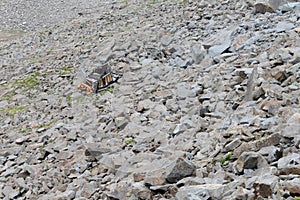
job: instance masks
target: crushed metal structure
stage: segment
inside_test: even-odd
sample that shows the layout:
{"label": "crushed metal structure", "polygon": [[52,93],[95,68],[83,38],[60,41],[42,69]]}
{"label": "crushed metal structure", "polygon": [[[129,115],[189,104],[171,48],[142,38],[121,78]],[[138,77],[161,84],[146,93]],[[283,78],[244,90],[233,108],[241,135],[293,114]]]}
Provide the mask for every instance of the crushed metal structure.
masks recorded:
{"label": "crushed metal structure", "polygon": [[94,70],[90,75],[86,76],[83,70],[82,70],[85,76],[85,80],[79,85],[78,86],[78,90],[85,93],[86,94],[95,93],[101,89],[106,87],[116,81],[119,77],[119,75],[112,73],[110,68],[108,66],[105,66],[94,69]]}

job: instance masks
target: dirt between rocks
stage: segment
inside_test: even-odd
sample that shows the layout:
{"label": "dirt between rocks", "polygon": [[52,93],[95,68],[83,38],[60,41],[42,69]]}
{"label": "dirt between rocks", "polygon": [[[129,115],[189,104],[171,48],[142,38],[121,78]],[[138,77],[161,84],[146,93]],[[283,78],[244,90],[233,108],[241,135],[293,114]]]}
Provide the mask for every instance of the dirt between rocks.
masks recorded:
{"label": "dirt between rocks", "polygon": [[[271,1],[237,0],[131,0],[109,1],[17,1],[5,0],[0,3],[0,199],[118,199],[123,200],[154,199],[199,199],[203,200],[214,199],[266,199],[295,200],[300,198],[300,110],[299,106],[300,58],[300,3],[296,1]],[[121,76],[117,81],[95,94],[85,95],[76,90],[84,78],[81,69],[89,73],[108,64],[113,72]]]}

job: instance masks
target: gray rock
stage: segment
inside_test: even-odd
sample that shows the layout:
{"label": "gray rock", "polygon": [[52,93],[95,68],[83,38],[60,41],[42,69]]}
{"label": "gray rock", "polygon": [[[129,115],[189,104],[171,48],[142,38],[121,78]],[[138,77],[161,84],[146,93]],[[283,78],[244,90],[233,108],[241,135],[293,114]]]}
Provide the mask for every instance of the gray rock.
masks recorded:
{"label": "gray rock", "polygon": [[195,165],[182,158],[177,158],[168,168],[165,175],[167,181],[171,183],[174,183],[186,177],[193,175],[195,172]]}
{"label": "gray rock", "polygon": [[51,195],[51,194],[44,196],[43,200],[44,199],[58,199],[56,200],[63,199],[70,200],[75,198],[75,191],[71,190],[66,190],[65,192],[61,192]]}
{"label": "gray rock", "polygon": [[258,0],[254,5],[254,12],[257,13],[261,13],[263,14],[267,12],[275,12],[278,8],[282,1],[283,0]]}
{"label": "gray rock", "polygon": [[284,12],[294,11],[295,13],[299,13],[300,9],[300,2],[289,2],[285,4],[284,4],[279,7],[280,10]]}
{"label": "gray rock", "polygon": [[209,55],[213,58],[220,55],[226,51],[230,46],[231,45],[225,44],[221,45],[215,45],[209,48],[208,51],[208,55]]}
{"label": "gray rock", "polygon": [[132,193],[137,197],[140,199],[145,200],[151,199],[152,197],[152,195],[151,190],[150,190],[141,182],[136,182],[138,183],[133,183],[132,188]]}
{"label": "gray rock", "polygon": [[148,65],[154,62],[155,61],[151,58],[144,58],[146,59],[141,59],[140,64],[143,66]]}
{"label": "gray rock", "polygon": [[269,146],[267,147],[263,147],[259,150],[258,154],[259,153],[264,156],[266,157],[267,161],[271,163],[272,162],[276,161],[280,158],[282,157],[282,152],[280,148],[273,146]]}
{"label": "gray rock", "polygon": [[96,143],[90,143],[86,144],[86,146],[85,155],[93,158],[99,160],[104,156],[102,155],[110,152],[113,151],[109,148],[104,147],[100,144]]}
{"label": "gray rock", "polygon": [[177,67],[186,68],[189,64],[190,66],[190,62],[187,60],[185,60],[181,58],[178,56],[173,60],[173,65]]}
{"label": "gray rock", "polygon": [[238,188],[234,190],[232,194],[228,196],[226,196],[222,199],[227,200],[234,200],[232,199],[236,200],[240,199],[247,200],[253,200],[255,199],[255,195],[253,191],[252,190],[248,190],[244,188],[240,187],[238,187]]}
{"label": "gray rock", "polygon": [[160,41],[163,46],[167,46],[172,42],[173,38],[171,34],[169,33],[167,34],[165,34],[161,36]]}
{"label": "gray rock", "polygon": [[151,109],[155,107],[155,103],[149,99],[144,100],[138,102],[137,110],[140,111],[147,110]]}
{"label": "gray rock", "polygon": [[236,160],[235,168],[238,173],[244,173],[248,171],[249,170],[254,170],[266,167],[268,166],[268,164],[266,160],[261,154],[254,152],[245,152],[241,154],[237,161]]}
{"label": "gray rock", "polygon": [[188,23],[187,28],[190,30],[198,28],[197,27],[197,23],[193,21],[189,22]]}
{"label": "gray rock", "polygon": [[275,31],[279,33],[282,32],[290,30],[296,27],[295,26],[293,23],[291,23],[283,21],[279,22],[278,21],[277,27],[276,25]]}
{"label": "gray rock", "polygon": [[[84,183],[83,187],[78,191],[76,193],[76,197],[84,197],[88,199],[90,199],[94,193],[98,190],[97,184],[94,182],[90,182],[92,183]],[[68,191],[68,195],[73,195],[73,193],[71,193],[75,191]]]}
{"label": "gray rock", "polygon": [[207,53],[203,46],[198,44],[194,45],[192,47],[192,57],[195,64],[200,64],[204,59]]}
{"label": "gray rock", "polygon": [[254,190],[256,195],[264,198],[268,198],[272,197],[272,193],[273,195],[275,191],[275,187],[278,183],[279,178],[277,176],[271,175],[266,175],[259,177],[259,178],[253,185]]}
{"label": "gray rock", "polygon": [[164,175],[160,172],[159,172],[155,174],[152,174],[152,173],[146,176],[144,180],[144,183],[148,185],[153,186],[162,185],[166,183],[166,180]]}
{"label": "gray rock", "polygon": [[291,180],[289,180],[284,182],[284,186],[283,187],[291,193],[295,195],[300,195],[300,180],[299,178],[295,178]]}
{"label": "gray rock", "polygon": [[271,146],[275,146],[279,144],[282,137],[280,134],[276,133],[275,133],[271,135],[266,138],[261,139],[256,141],[250,142],[249,141],[249,146],[252,151],[257,151],[262,148],[264,147]]}
{"label": "gray rock", "polygon": [[2,191],[2,192],[7,199],[15,199],[15,197],[19,195],[19,192],[11,187],[12,186],[5,186]]}
{"label": "gray rock", "polygon": [[173,135],[177,135],[183,132],[184,131],[181,127],[183,126],[181,124],[177,124],[175,127],[175,128],[172,133]]}
{"label": "gray rock", "polygon": [[15,181],[18,186],[22,189],[28,189],[27,185],[25,184],[25,180],[22,178],[17,178]]}
{"label": "gray rock", "polygon": [[207,190],[197,186],[184,186],[186,187],[181,187],[177,193],[176,194],[176,198],[179,200],[179,199],[186,200],[207,200],[211,198],[211,197],[208,191]]}
{"label": "gray rock", "polygon": [[278,168],[280,172],[280,173],[285,174],[299,174],[300,172],[300,154],[296,153],[292,153],[288,155],[279,159],[278,162]]}
{"label": "gray rock", "polygon": [[190,87],[186,84],[184,83],[181,83],[177,84],[177,86],[176,93],[180,100],[181,99],[186,99],[188,97],[195,97],[196,95],[196,93],[192,91]]}
{"label": "gray rock", "polygon": [[222,199],[224,192],[225,188],[224,185],[218,184],[204,184],[206,185],[187,186],[181,187],[178,191],[176,195],[176,198],[179,200],[179,199],[186,200],[199,200],[218,199]]}
{"label": "gray rock", "polygon": [[242,141],[238,138],[235,139],[229,143],[224,147],[224,152],[227,152],[235,150],[236,148],[242,144]]}
{"label": "gray rock", "polygon": [[173,99],[169,99],[166,101],[166,105],[167,109],[172,111],[173,112],[177,112],[179,108],[179,106],[177,102]]}
{"label": "gray rock", "polygon": [[299,135],[300,127],[300,125],[298,124],[296,125],[292,124],[290,125],[286,125],[282,131],[282,134],[284,137],[293,138]]}
{"label": "gray rock", "polygon": [[118,129],[123,130],[125,128],[129,121],[128,120],[126,117],[116,117],[118,118],[114,118],[116,119],[114,120],[116,125]]}

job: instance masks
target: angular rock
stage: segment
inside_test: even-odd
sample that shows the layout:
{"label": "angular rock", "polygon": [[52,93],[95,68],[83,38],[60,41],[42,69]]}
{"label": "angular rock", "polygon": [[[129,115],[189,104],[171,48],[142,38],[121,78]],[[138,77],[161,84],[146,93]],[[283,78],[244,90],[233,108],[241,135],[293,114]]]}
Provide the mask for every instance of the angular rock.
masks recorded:
{"label": "angular rock", "polygon": [[275,12],[278,8],[280,4],[283,1],[281,0],[258,0],[254,5],[254,12],[257,13],[261,13],[263,14],[267,12]]}
{"label": "angular rock", "polygon": [[152,199],[152,195],[151,190],[150,190],[141,182],[136,182],[138,183],[133,183],[132,186],[132,193],[136,196],[134,197],[138,197],[140,199],[145,200]]}
{"label": "angular rock", "polygon": [[235,139],[229,143],[224,147],[224,152],[234,151],[232,150],[234,150],[242,144],[241,140],[238,138]]}
{"label": "angular rock", "polygon": [[169,33],[162,35],[160,39],[160,41],[163,46],[167,46],[172,42],[173,38],[171,34]]}
{"label": "angular rock", "polygon": [[199,44],[192,46],[192,54],[193,60],[195,64],[200,64],[205,57],[207,53],[206,52],[206,51],[202,45],[197,45]]}
{"label": "angular rock", "polygon": [[165,175],[167,181],[171,183],[175,183],[180,180],[186,177],[193,175],[195,172],[195,165],[182,158],[179,158],[171,164],[168,168]]}
{"label": "angular rock", "polygon": [[[90,183],[85,183],[82,188],[78,191],[77,191],[76,195],[87,198],[88,199],[92,198],[91,197],[97,190],[98,189],[96,184],[94,183],[96,182],[92,182]],[[69,195],[72,195],[72,191],[68,192],[71,194]]]}
{"label": "angular rock", "polygon": [[300,127],[300,114],[298,113],[296,113],[290,117],[287,122],[283,130],[282,131],[282,135],[285,137],[293,138],[299,135]]}
{"label": "angular rock", "polygon": [[280,21],[282,22],[278,22],[277,26],[275,27],[275,31],[279,33],[282,32],[290,30],[296,27],[295,26],[293,23],[291,23],[284,21]]}
{"label": "angular rock", "polygon": [[125,128],[128,123],[128,119],[125,117],[118,117],[116,118],[115,119],[115,123],[118,129],[123,130]]}
{"label": "angular rock", "polygon": [[259,153],[264,156],[266,156],[267,161],[271,163],[272,162],[276,161],[280,158],[282,157],[282,150],[280,148],[273,146],[269,146],[267,147],[263,147],[259,150],[258,154]]}
{"label": "angular rock", "polygon": [[190,66],[190,62],[187,60],[185,60],[177,56],[173,61],[173,65],[177,67],[186,68],[189,64]]}
{"label": "angular rock", "polygon": [[292,153],[288,155],[279,159],[278,162],[278,170],[279,170],[281,174],[300,174],[300,154],[296,153]]}
{"label": "angular rock", "polygon": [[219,199],[222,199],[224,192],[225,187],[221,184],[204,184],[206,185],[187,186],[181,187],[176,194],[176,198],[178,199],[197,200]]}
{"label": "angular rock", "polygon": [[265,175],[265,176],[258,177],[260,178],[253,184],[253,186],[256,196],[260,196],[264,198],[268,198],[273,196],[271,195],[274,194],[275,190],[274,191],[276,184],[278,184],[279,177],[272,175]]}
{"label": "angular rock", "polygon": [[100,161],[103,156],[103,154],[105,154],[111,152],[111,149],[107,148],[101,146],[101,144],[95,143],[88,143],[86,146],[85,155],[96,159]]}
{"label": "angular rock", "polygon": [[235,189],[233,193],[229,196],[226,196],[222,199],[227,200],[240,199],[249,200],[253,200],[255,199],[255,195],[253,191],[245,189],[245,188],[238,187],[238,189]]}
{"label": "angular rock", "polygon": [[291,193],[295,195],[300,195],[300,179],[298,178],[294,178],[294,179],[286,181],[285,180],[284,187],[284,188],[290,192]]}
{"label": "angular rock", "polygon": [[230,46],[231,45],[225,44],[221,45],[215,45],[209,48],[208,51],[208,55],[209,55],[213,58],[220,55],[226,51]]}
{"label": "angular rock", "polygon": [[271,135],[266,138],[265,138],[252,142],[249,143],[250,149],[253,151],[257,151],[262,148],[264,147],[271,146],[275,146],[279,144],[280,144],[280,143],[282,136],[280,134],[276,133],[275,133]]}
{"label": "angular rock", "polygon": [[3,194],[5,195],[6,199],[15,199],[17,195],[18,197],[19,193],[19,192],[11,187],[12,186],[5,186],[2,191]]}
{"label": "angular rock", "polygon": [[192,97],[196,95],[195,94],[187,85],[183,83],[179,83],[177,86],[177,88],[176,92],[177,96],[181,99],[184,99],[188,97]]}
{"label": "angular rock", "polygon": [[255,170],[269,166],[266,160],[261,154],[254,152],[243,152],[240,156],[236,162],[235,167],[237,173],[244,173],[248,171],[246,170]]}

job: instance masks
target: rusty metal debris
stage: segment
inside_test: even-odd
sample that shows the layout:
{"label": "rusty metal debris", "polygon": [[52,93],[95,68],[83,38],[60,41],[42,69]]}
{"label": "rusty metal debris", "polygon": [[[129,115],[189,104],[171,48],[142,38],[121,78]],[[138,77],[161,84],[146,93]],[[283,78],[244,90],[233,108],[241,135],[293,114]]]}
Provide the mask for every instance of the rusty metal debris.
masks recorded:
{"label": "rusty metal debris", "polygon": [[86,94],[95,93],[100,90],[108,86],[114,82],[119,78],[119,75],[112,73],[110,67],[106,66],[101,66],[103,67],[96,68],[91,74],[87,75],[86,74],[81,68],[81,70],[85,78],[83,82],[82,83],[78,85],[78,90]]}

